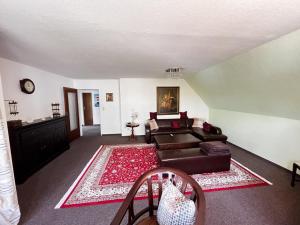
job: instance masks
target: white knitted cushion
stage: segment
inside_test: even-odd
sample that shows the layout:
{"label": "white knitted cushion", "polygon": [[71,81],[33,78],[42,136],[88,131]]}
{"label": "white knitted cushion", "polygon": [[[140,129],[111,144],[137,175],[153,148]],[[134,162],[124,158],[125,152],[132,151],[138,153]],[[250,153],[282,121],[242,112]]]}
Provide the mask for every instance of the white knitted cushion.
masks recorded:
{"label": "white knitted cushion", "polygon": [[192,127],[198,127],[203,128],[203,122],[205,122],[205,120],[200,118],[192,118],[194,119]]}
{"label": "white knitted cushion", "polygon": [[160,225],[193,225],[195,220],[195,210],[196,212],[195,204],[192,200],[188,199],[170,182],[168,182],[162,193],[162,196],[158,207],[157,214],[157,220]]}
{"label": "white knitted cushion", "polygon": [[158,126],[155,119],[150,120],[148,121],[150,126],[150,130],[155,130],[160,128]]}

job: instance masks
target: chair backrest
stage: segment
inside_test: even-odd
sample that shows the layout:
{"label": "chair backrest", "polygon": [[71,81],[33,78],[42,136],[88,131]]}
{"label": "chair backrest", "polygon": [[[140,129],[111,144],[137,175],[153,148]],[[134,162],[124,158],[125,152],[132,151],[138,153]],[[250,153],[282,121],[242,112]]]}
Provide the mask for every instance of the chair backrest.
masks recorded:
{"label": "chair backrest", "polygon": [[[177,169],[164,167],[160,167],[146,172],[136,181],[127,196],[117,213],[111,225],[120,225],[126,213],[128,212],[128,225],[134,224],[141,216],[148,212],[149,216],[153,216],[155,210],[157,210],[160,199],[162,194],[163,184],[167,179],[171,180],[179,189],[183,194],[187,195],[186,190],[189,185],[193,190],[189,193],[190,199],[194,201],[196,205],[196,214],[195,225],[204,225],[205,217],[205,199],[204,194],[202,189],[199,185],[193,178],[182,171]],[[139,212],[135,214],[134,211],[134,198],[136,194],[140,188],[144,183],[147,183],[148,197],[148,206]],[[158,194],[158,203],[156,206],[154,203],[154,196]],[[153,184],[155,183],[157,187],[158,183],[158,190],[154,190],[158,193],[154,193]]]}

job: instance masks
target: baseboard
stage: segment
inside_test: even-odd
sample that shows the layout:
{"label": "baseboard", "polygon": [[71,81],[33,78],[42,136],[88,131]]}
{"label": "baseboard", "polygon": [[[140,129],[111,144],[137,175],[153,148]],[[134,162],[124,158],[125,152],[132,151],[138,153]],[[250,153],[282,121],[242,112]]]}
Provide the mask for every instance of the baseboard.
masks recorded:
{"label": "baseboard", "polygon": [[250,151],[240,147],[240,146],[237,145],[231,142],[228,141],[226,142],[237,147],[246,152],[259,159],[261,159],[279,168],[284,170],[289,173],[293,172],[292,171],[275,163],[258,155]]}
{"label": "baseboard", "polygon": [[[122,134],[120,133],[116,133],[118,134],[102,134],[102,136],[117,136],[128,137],[131,135],[122,136]],[[135,135],[135,137],[143,137],[146,135]]]}
{"label": "baseboard", "polygon": [[116,133],[114,134],[103,134],[100,136],[121,136],[121,133]]}

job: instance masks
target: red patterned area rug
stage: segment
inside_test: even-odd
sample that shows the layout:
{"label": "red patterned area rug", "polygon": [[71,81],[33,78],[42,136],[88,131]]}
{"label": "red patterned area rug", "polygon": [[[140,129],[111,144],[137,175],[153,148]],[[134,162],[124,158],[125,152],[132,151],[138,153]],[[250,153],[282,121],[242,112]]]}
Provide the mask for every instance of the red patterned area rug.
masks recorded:
{"label": "red patterned area rug", "polygon": [[[136,144],[134,145],[113,145],[101,146],[97,151],[81,173],[62,199],[60,201],[55,208],[63,208],[76,207],[100,204],[123,201],[136,179],[146,171],[158,166],[157,162],[156,149],[154,145],[142,144]],[[232,159],[230,171],[223,172],[192,175],[202,187],[205,192],[227,190],[241,188],[246,188],[260,186],[272,185],[271,183],[248,169],[239,163]],[[147,188],[145,184],[139,191],[136,199],[144,199],[147,195]],[[154,185],[153,190],[157,189]]]}

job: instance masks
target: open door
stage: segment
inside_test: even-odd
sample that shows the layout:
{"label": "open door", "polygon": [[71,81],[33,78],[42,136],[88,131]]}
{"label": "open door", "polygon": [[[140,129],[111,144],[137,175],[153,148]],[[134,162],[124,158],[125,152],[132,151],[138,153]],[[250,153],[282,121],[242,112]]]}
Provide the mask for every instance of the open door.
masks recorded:
{"label": "open door", "polygon": [[65,111],[67,122],[67,127],[68,137],[70,142],[80,137],[80,133],[79,118],[78,104],[77,89],[70,88],[66,87],[64,87],[64,97],[65,107]]}
{"label": "open door", "polygon": [[83,107],[84,121],[84,126],[93,125],[93,113],[92,98],[92,94],[90,93],[82,93]]}

